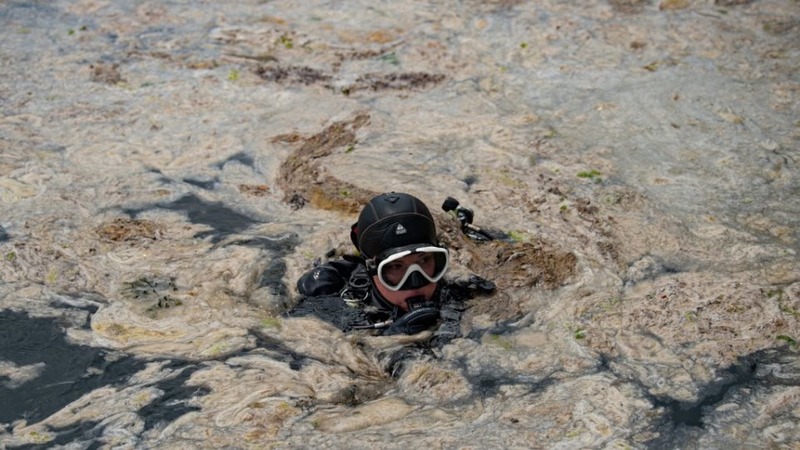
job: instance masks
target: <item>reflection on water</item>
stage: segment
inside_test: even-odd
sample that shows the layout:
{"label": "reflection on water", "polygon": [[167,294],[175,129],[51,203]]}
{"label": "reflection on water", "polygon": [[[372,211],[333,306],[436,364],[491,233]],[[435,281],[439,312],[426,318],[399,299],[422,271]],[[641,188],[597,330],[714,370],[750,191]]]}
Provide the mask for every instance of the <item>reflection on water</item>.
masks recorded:
{"label": "reflection on water", "polygon": [[[646,2],[609,0],[576,4],[514,1],[437,3],[289,2],[5,2],[0,9],[0,326],[0,442],[11,449],[64,446],[137,448],[248,447],[308,448],[445,447],[794,448],[800,440],[796,410],[800,297],[798,170],[798,11],[792,1]],[[343,332],[313,317],[285,317],[296,301],[293,282],[318,258],[348,252],[353,207],[368,193],[404,189],[434,206],[450,195],[476,211],[476,225],[504,231],[515,241],[489,246],[466,241],[449,215],[436,211],[443,239],[452,247],[454,284],[481,275],[497,283],[497,294],[467,304],[459,339],[433,346],[429,335],[388,337]]]}

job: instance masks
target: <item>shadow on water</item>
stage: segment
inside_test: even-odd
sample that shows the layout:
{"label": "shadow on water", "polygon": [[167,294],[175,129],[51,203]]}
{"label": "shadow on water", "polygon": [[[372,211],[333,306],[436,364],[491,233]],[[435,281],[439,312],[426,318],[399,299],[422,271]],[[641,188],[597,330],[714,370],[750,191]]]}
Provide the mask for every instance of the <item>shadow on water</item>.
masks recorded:
{"label": "shadow on water", "polygon": [[214,244],[229,235],[241,232],[260,222],[254,219],[239,213],[219,202],[207,202],[192,194],[188,194],[170,203],[161,203],[142,208],[127,208],[122,210],[134,220],[142,212],[152,209],[164,209],[184,213],[192,224],[208,225],[213,230],[197,233],[194,237],[202,239],[211,235]]}
{"label": "shadow on water", "polygon": [[[30,424],[43,420],[89,392],[102,387],[126,385],[132,375],[146,368],[146,364],[165,360],[143,360],[101,348],[72,344],[67,341],[65,332],[58,324],[57,318],[32,318],[25,312],[2,310],[0,314],[0,361],[12,363],[18,367],[33,366],[40,368],[39,372],[30,379],[14,380],[7,376],[0,376],[0,423],[9,424],[21,419]],[[162,378],[149,385],[161,391],[162,395],[137,411],[144,421],[145,429],[150,429],[164,422],[170,422],[187,413],[201,408],[190,403],[193,398],[207,394],[209,389],[202,386],[186,386],[186,380],[203,365],[180,360],[170,360],[164,368],[173,371],[175,375]],[[77,440],[92,441],[104,432],[97,422],[85,421],[63,429],[49,428],[57,437],[46,446],[70,443]]]}

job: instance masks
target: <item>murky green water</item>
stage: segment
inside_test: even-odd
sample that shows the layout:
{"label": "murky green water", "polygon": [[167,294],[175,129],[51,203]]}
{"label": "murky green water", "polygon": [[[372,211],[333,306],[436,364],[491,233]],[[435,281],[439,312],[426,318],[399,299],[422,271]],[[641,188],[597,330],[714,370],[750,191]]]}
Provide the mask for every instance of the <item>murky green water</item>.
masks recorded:
{"label": "murky green water", "polygon": [[[0,1],[0,441],[7,448],[68,446],[72,448],[410,448],[795,448],[800,441],[797,343],[800,282],[798,219],[800,9],[796,1],[429,2],[133,2],[84,0],[44,2]],[[477,222],[578,261],[549,283],[531,280],[559,267],[525,267],[498,282],[502,291],[467,316],[461,338],[433,350],[410,339],[344,334],[319,320],[281,315],[295,301],[294,280],[330,248],[347,248],[353,215],[335,206],[356,196],[355,190],[411,192],[435,208],[449,195],[475,210]],[[281,164],[303,151],[326,150],[305,162],[321,167],[300,190],[327,186],[331,211],[319,197],[288,201]],[[454,252],[454,277],[486,264],[466,246]],[[337,121],[353,128],[354,139],[330,130]],[[510,256],[496,274],[516,270]]]}

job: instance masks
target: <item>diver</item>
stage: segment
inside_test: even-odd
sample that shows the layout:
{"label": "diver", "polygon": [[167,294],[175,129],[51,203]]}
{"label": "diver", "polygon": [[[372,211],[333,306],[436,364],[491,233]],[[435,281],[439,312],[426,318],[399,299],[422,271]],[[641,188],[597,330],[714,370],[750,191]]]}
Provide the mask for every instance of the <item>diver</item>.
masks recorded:
{"label": "diver", "polygon": [[460,319],[465,308],[464,301],[473,291],[492,292],[494,284],[475,276],[467,286],[446,282],[444,276],[449,266],[449,252],[439,242],[433,217],[428,208],[421,200],[409,194],[392,192],[375,196],[363,208],[356,223],[351,226],[350,238],[359,253],[317,265],[301,276],[296,287],[303,298],[288,314],[296,316],[313,315],[330,322],[344,331],[359,329],[379,330],[383,335],[414,334],[438,326],[433,335],[440,340],[447,340],[460,335]]}

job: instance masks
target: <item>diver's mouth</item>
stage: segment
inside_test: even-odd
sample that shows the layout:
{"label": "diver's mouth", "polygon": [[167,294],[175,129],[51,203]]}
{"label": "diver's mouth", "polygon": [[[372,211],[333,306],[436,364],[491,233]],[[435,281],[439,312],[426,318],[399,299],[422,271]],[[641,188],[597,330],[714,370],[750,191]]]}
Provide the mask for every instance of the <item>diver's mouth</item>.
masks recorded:
{"label": "diver's mouth", "polygon": [[408,293],[409,294],[403,297],[403,301],[408,301],[420,297],[425,298],[425,294],[421,291],[425,288],[424,287],[422,288],[418,288],[411,290],[405,291],[403,291]]}

